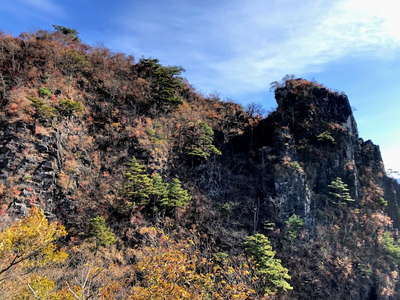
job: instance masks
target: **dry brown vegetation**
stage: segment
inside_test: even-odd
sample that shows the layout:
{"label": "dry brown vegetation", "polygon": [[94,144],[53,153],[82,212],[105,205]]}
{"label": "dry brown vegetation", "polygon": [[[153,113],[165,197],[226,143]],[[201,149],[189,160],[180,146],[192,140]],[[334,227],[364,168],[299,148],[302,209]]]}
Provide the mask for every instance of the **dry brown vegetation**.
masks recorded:
{"label": "dry brown vegetation", "polygon": [[[398,294],[400,251],[392,221],[388,216],[382,183],[385,177],[373,143],[361,143],[356,153],[363,164],[350,157],[330,170],[318,169],[319,163],[340,158],[346,151],[344,145],[352,138],[345,122],[327,118],[315,101],[315,95],[344,102],[345,97],[314,82],[291,78],[275,84],[279,109],[263,119],[255,107],[245,111],[240,105],[197,93],[182,76],[179,67],[163,66],[155,59],[136,60],[132,57],[83,44],[71,33],[39,31],[15,37],[0,34],[0,123],[1,127],[0,226],[3,237],[15,218],[23,219],[33,207],[42,206],[48,219],[61,221],[68,231],[68,236],[52,240],[50,244],[70,255],[57,263],[32,267],[26,265],[6,281],[0,283],[5,299],[349,299],[394,299]],[[287,185],[313,179],[313,197],[307,222],[295,215],[283,214],[274,176]],[[326,181],[339,176],[356,178],[360,194],[356,203],[334,203]],[[269,265],[246,254],[243,243],[255,231],[267,235],[271,245],[262,244],[262,250],[279,259]],[[165,209],[146,203],[174,203],[171,194],[184,196],[188,203]],[[0,239],[0,264],[13,260],[13,247],[6,248]],[[14,234],[31,241],[41,237],[30,233],[37,224],[32,224],[24,231],[14,230]],[[144,169],[129,177],[129,162],[134,156]],[[105,224],[94,235],[90,220],[103,216]],[[129,178],[144,190],[124,193]],[[279,277],[280,290],[267,281],[275,276]],[[143,205],[132,197],[145,190]],[[292,279],[281,281],[287,267]],[[172,194],[172,183],[176,178],[180,180]],[[9,233],[10,245],[18,246]],[[149,202],[145,196],[158,200]],[[399,207],[390,202],[394,211]]]}

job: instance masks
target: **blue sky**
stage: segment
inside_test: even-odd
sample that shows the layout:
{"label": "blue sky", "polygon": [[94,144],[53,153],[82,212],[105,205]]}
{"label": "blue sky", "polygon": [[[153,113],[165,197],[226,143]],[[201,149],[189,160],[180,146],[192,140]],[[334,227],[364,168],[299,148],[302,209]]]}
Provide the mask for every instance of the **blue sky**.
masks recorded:
{"label": "blue sky", "polygon": [[51,24],[59,24],[77,29],[84,41],[92,45],[100,45],[136,56],[157,57],[165,64],[183,66],[186,70],[185,75],[198,90],[206,94],[212,93],[245,105],[252,102],[260,103],[267,109],[274,108],[275,102],[269,90],[270,82],[281,79],[286,73],[316,80],[333,89],[344,91],[349,97],[355,112],[361,136],[365,139],[371,139],[381,147],[386,167],[400,170],[400,141],[399,137],[400,127],[400,85],[398,81],[400,74],[400,20],[398,16],[400,5],[399,0],[248,0],[201,0],[130,0],[109,1],[101,0],[15,0],[3,2],[0,8],[0,30],[13,34],[51,28]]}

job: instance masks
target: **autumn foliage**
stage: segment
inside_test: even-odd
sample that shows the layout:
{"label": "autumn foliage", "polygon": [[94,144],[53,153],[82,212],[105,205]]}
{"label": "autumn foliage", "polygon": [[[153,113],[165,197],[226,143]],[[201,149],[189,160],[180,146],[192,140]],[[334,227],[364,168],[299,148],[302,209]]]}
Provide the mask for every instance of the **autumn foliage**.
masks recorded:
{"label": "autumn foliage", "polygon": [[[70,245],[62,251],[56,246],[57,239],[66,235],[65,229],[57,223],[49,223],[41,210],[33,208],[28,216],[15,223],[0,233],[1,241],[1,271],[2,277],[0,283],[5,295],[13,299],[34,299],[38,298],[49,299],[113,299],[116,294],[133,300],[146,299],[225,299],[259,299],[275,293],[281,287],[272,279],[270,287],[275,286],[273,290],[267,289],[255,290],[260,287],[261,273],[269,270],[273,271],[274,266],[256,262],[254,266],[252,260],[263,261],[264,257],[269,260],[267,253],[251,244],[252,239],[247,240],[247,248],[258,252],[257,256],[251,253],[250,260],[243,254],[231,258],[226,254],[201,251],[200,236],[195,230],[190,230],[179,240],[154,227],[141,227],[138,232],[142,239],[140,247],[132,249],[129,253],[135,257],[133,264],[125,262],[118,267],[107,261],[111,255],[115,260],[120,253],[110,248],[111,244],[103,243],[109,249],[104,248],[103,252],[88,248],[83,244],[79,246]],[[92,224],[98,224],[94,228],[104,227],[103,222],[100,218],[94,218]],[[269,261],[281,265],[276,259]],[[282,275],[288,280],[288,275]]]}
{"label": "autumn foliage", "polygon": [[344,94],[333,92],[314,82],[289,77],[272,85],[277,94],[278,109],[264,118],[255,105],[246,111],[239,105],[212,95],[200,95],[182,76],[183,68],[163,65],[156,59],[134,57],[81,43],[76,30],[56,25],[55,30],[21,34],[18,38],[0,33],[0,166],[0,298],[64,300],[76,299],[152,299],[156,300],[201,299],[356,299],[362,295],[369,299],[397,297],[400,284],[398,272],[400,253],[399,236],[389,215],[398,216],[398,204],[388,198],[382,186],[384,169],[374,162],[374,145],[359,140],[357,134],[348,131],[351,109]]}

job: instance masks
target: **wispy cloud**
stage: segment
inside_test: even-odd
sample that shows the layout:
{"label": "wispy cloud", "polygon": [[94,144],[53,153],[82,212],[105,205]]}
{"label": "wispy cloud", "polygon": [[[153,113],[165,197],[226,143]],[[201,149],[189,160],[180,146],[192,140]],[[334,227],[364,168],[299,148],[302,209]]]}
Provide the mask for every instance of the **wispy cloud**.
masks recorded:
{"label": "wispy cloud", "polygon": [[40,11],[44,13],[55,14],[62,14],[64,13],[62,7],[58,4],[56,4],[54,0],[17,0],[19,3],[27,6],[33,9]]}
{"label": "wispy cloud", "polygon": [[237,0],[219,1],[217,5],[205,0],[202,5],[194,5],[192,1],[169,0],[162,6],[157,3],[155,7],[137,5],[131,8],[132,13],[122,17],[123,24],[132,29],[119,37],[114,43],[125,50],[133,49],[136,54],[151,55],[159,57],[165,61],[183,65],[187,68],[190,80],[203,91],[219,91],[225,95],[233,96],[245,93],[265,90],[270,82],[280,78],[287,73],[302,74],[322,70],[326,64],[350,55],[387,56],[392,50],[400,48],[400,20],[397,16],[398,8],[398,0],[383,0],[378,2],[373,0],[282,0],[266,1],[262,0],[242,1]]}
{"label": "wispy cloud", "polygon": [[[314,9],[301,13],[302,19],[292,19],[298,15],[298,9],[287,12],[282,16],[282,22],[291,24],[283,30],[283,34],[287,37],[282,40],[270,43],[268,37],[252,42],[243,32],[244,41],[247,42],[241,52],[216,66],[217,74],[224,74],[218,81],[219,87],[224,91],[232,93],[247,92],[265,87],[266,83],[274,79],[279,78],[288,73],[300,74],[317,71],[323,68],[325,64],[349,55],[379,55],[383,57],[391,50],[400,47],[400,37],[398,33],[398,19],[386,11],[396,11],[396,1],[382,1],[379,6],[373,1],[346,0],[342,1],[334,1],[335,5],[315,5]],[[250,35],[252,27],[258,35],[263,34],[254,26],[249,26]],[[264,33],[268,35],[275,34],[267,28]],[[386,7],[384,12],[380,6]],[[267,13],[264,18],[269,18]],[[277,14],[277,10],[271,14]],[[278,34],[279,30],[273,30]]]}
{"label": "wispy cloud", "polygon": [[397,171],[400,171],[400,160],[398,159],[399,155],[399,149],[400,145],[393,145],[393,147],[386,147],[381,149],[382,151],[382,155],[384,162],[385,160],[385,165],[388,170],[390,168]]}

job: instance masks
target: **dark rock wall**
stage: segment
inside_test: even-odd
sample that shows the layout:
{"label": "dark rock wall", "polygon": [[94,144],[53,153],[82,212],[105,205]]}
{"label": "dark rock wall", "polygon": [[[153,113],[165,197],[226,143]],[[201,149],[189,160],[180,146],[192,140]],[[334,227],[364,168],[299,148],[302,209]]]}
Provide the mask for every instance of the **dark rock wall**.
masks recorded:
{"label": "dark rock wall", "polygon": [[12,200],[9,204],[10,214],[17,215],[25,215],[28,208],[33,205],[39,205],[45,208],[48,217],[54,218],[54,212],[56,207],[55,200],[57,192],[56,181],[56,175],[58,168],[58,152],[56,138],[41,135],[37,137],[34,133],[36,127],[21,123],[14,123],[12,124],[2,124],[0,132],[0,176],[1,184],[6,188],[8,195]]}
{"label": "dark rock wall", "polygon": [[385,172],[379,148],[370,141],[365,142],[359,137],[357,127],[348,98],[343,94],[331,91],[324,87],[301,80],[292,80],[276,90],[277,110],[260,123],[254,131],[255,146],[261,154],[263,172],[269,174],[268,179],[273,202],[278,208],[280,219],[284,219],[294,213],[304,217],[308,224],[313,224],[313,210],[324,205],[321,197],[328,194],[328,184],[337,177],[341,177],[350,187],[352,196],[358,204],[369,202],[373,205],[381,197],[386,197],[390,204],[398,203],[398,185],[394,182],[385,177]]}

